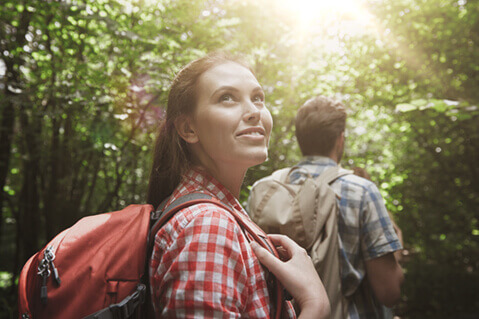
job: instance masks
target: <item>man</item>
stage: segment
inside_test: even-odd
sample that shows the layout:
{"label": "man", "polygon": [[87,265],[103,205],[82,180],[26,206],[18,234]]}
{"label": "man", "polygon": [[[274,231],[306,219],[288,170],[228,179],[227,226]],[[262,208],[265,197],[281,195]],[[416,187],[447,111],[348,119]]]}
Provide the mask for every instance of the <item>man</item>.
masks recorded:
{"label": "man", "polygon": [[[338,224],[342,292],[350,300],[348,311],[349,318],[393,318],[389,308],[400,300],[400,287],[404,279],[402,270],[393,253],[401,249],[401,244],[395,232],[382,198],[376,186],[371,181],[349,173],[339,178],[330,185],[340,198]],[[301,168],[290,175],[291,184],[300,183],[306,171],[313,177],[317,177],[327,168],[339,164],[343,154],[345,139],[346,111],[343,103],[321,96],[309,100],[299,109],[296,119],[296,136],[304,158],[297,165]]]}

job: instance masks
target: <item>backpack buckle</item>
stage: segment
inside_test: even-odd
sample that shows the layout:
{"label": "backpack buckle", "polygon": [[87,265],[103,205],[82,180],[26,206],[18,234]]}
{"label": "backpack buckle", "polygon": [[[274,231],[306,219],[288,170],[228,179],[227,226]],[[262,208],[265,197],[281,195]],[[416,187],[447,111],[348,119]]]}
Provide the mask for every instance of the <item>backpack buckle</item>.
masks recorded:
{"label": "backpack buckle", "polygon": [[124,299],[120,302],[116,304],[111,305],[107,308],[111,314],[112,319],[125,319],[130,317],[139,306],[144,303],[145,299],[146,291],[146,286],[143,284],[138,284],[136,291]]}

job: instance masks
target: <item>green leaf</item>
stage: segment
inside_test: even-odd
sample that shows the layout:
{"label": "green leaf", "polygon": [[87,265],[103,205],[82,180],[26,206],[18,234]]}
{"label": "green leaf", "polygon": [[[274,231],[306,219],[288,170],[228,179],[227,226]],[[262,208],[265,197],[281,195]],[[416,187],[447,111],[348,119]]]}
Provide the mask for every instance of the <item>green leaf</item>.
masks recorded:
{"label": "green leaf", "polygon": [[407,103],[404,103],[396,105],[396,111],[399,112],[409,112],[415,110],[419,109],[418,108],[417,106],[412,104]]}

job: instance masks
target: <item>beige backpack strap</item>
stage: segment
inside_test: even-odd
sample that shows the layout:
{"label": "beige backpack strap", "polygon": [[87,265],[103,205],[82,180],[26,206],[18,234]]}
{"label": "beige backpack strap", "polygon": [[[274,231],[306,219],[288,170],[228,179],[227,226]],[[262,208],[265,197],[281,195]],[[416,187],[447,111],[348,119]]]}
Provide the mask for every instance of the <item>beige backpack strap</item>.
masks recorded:
{"label": "beige backpack strap", "polygon": [[[290,168],[289,167],[281,169],[276,171],[272,173],[273,178],[285,184],[289,184],[289,180],[288,177],[296,170],[300,169],[300,166],[294,166]],[[307,171],[303,171],[305,172],[301,172],[307,176],[311,177],[311,176]]]}
{"label": "beige backpack strap", "polygon": [[295,168],[295,167],[290,168],[288,167],[286,168],[280,169],[274,172],[273,172],[272,176],[274,179],[279,181],[283,183],[287,182],[287,179],[290,174]]}
{"label": "beige backpack strap", "polygon": [[[315,257],[313,261],[320,276],[323,280],[323,283],[330,299],[331,311],[331,319],[343,319],[348,318],[348,310],[349,300],[342,294],[341,287],[341,276],[339,256],[338,230],[337,217],[338,209],[328,208],[336,214],[329,214],[324,222],[324,227],[322,237],[329,233],[329,238],[323,239],[323,242],[319,241],[313,245],[312,252]],[[354,173],[338,166],[334,166],[326,169],[316,180],[321,184],[327,183],[329,185],[342,176]],[[324,207],[331,207],[336,205],[334,197],[324,195],[322,205]],[[315,261],[316,257],[323,261],[321,264]],[[337,199],[341,197],[337,194],[335,194]],[[331,191],[331,187],[326,187]]]}
{"label": "beige backpack strap", "polygon": [[330,184],[340,177],[351,174],[353,174],[353,172],[349,170],[343,169],[341,167],[337,166],[332,166],[323,171],[317,179],[320,182]]}

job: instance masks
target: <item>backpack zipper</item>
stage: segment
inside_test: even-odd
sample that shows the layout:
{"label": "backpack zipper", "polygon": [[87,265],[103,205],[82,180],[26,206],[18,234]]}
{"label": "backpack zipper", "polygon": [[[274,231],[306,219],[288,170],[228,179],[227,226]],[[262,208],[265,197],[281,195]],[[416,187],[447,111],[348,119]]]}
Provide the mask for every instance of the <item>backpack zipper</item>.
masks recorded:
{"label": "backpack zipper", "polygon": [[42,304],[46,305],[48,300],[47,283],[48,278],[51,274],[52,270],[53,272],[54,279],[58,287],[61,283],[61,280],[59,276],[58,271],[54,264],[53,260],[55,259],[54,248],[53,246],[48,246],[45,250],[43,259],[40,261],[37,274],[42,277],[42,284],[40,292],[40,297]]}

